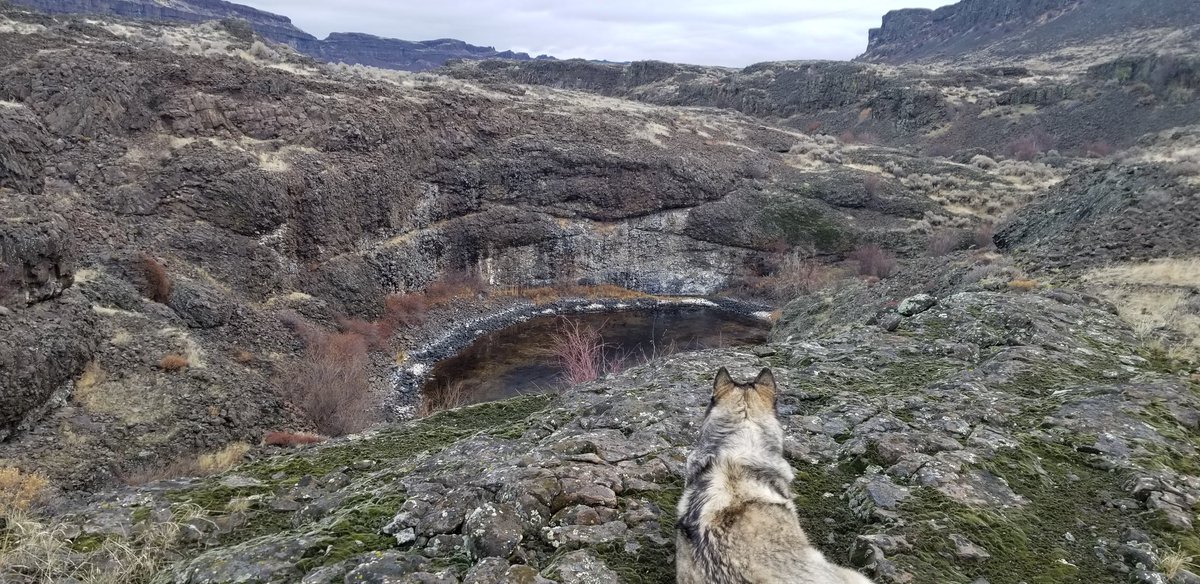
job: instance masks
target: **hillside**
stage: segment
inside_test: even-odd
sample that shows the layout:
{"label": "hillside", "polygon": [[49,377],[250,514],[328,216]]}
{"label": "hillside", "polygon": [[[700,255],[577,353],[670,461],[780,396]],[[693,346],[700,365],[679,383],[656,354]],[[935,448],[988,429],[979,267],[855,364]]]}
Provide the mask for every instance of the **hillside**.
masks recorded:
{"label": "hillside", "polygon": [[225,0],[176,0],[169,3],[147,0],[12,0],[15,5],[25,6],[51,14],[77,14],[106,15],[127,19],[146,21],[174,21],[197,23],[214,20],[235,19],[246,21],[255,32],[270,40],[287,45],[306,55],[325,61],[411,71],[422,71],[439,67],[451,59],[499,59],[530,60],[529,54],[473,45],[454,39],[442,39],[422,41],[409,41],[351,32],[330,34],[326,39],[319,39],[295,27],[289,18]]}
{"label": "hillside", "polygon": [[[674,506],[717,367],[743,378],[769,366],[782,384],[779,408],[801,521],[816,546],[881,583],[1193,583],[1200,554],[1200,266],[1200,128],[1190,60],[1115,52],[1081,71],[817,62],[762,64],[740,70],[656,63],[461,61],[431,74],[322,63],[227,20],[188,23],[42,13],[0,4],[0,350],[0,582],[242,583],[398,582],[579,584],[672,582]],[[762,345],[658,351],[553,391],[529,383],[514,398],[474,405],[422,386],[433,364],[487,333],[531,318],[682,306],[720,308],[772,324]]]}
{"label": "hillside", "polygon": [[915,62],[934,62],[973,66],[1034,63],[1057,68],[1095,65],[1115,53],[1193,55],[1200,44],[1200,7],[1194,3],[1169,0],[964,0],[935,10],[921,9],[894,10],[884,15],[881,28],[871,29],[867,49],[857,60],[869,62],[896,64]]}

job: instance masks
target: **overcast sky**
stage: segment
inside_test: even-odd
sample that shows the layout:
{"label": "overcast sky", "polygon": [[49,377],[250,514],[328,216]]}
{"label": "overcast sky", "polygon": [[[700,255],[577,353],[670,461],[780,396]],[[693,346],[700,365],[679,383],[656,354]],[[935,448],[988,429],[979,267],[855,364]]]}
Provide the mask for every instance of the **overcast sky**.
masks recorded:
{"label": "overcast sky", "polygon": [[798,59],[849,59],[864,51],[868,29],[879,26],[883,14],[889,10],[908,7],[934,8],[956,0],[428,0],[240,0],[245,4],[287,16],[300,28],[323,39],[329,32],[360,32],[409,40],[456,38],[473,44],[566,58],[574,57],[620,61],[647,59],[710,65],[743,66],[762,61]]}

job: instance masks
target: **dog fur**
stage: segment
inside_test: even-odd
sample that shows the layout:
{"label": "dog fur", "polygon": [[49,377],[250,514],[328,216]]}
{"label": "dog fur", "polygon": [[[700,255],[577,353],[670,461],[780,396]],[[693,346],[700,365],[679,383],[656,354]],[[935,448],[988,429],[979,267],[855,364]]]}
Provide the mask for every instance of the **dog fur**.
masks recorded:
{"label": "dog fur", "polygon": [[770,370],[765,368],[752,383],[736,384],[724,367],[716,374],[712,396],[695,449],[688,458],[686,484],[678,509],[676,565],[678,584],[871,584],[870,580],[856,572],[830,563],[809,541],[799,523],[790,490],[793,472],[783,455],[783,431],[776,414],[777,385]]}

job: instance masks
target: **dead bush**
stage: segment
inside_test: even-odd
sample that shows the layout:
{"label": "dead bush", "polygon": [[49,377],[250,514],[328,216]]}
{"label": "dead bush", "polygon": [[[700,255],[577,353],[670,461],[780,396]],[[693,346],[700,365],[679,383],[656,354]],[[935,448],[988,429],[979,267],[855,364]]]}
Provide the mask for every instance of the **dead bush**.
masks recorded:
{"label": "dead bush", "polygon": [[424,293],[428,304],[432,306],[442,306],[460,298],[475,296],[487,290],[488,286],[476,271],[459,270],[446,273],[426,287]]}
{"label": "dead bush", "polygon": [[305,432],[273,431],[267,433],[263,439],[263,444],[272,446],[293,447],[318,443],[327,440],[324,436]]}
{"label": "dead bush", "polygon": [[995,248],[994,238],[995,230],[993,224],[984,224],[977,227],[972,234],[972,238],[974,247],[979,250],[990,250]]}
{"label": "dead bush", "polygon": [[1007,149],[1008,153],[1011,157],[1021,161],[1032,161],[1040,154],[1054,147],[1054,141],[1052,137],[1043,130],[1037,129],[1017,139],[1010,143]]}
{"label": "dead bush", "polygon": [[387,349],[395,329],[391,320],[384,313],[386,318],[373,322],[362,319],[338,316],[336,320],[339,328],[342,332],[354,334],[363,338],[370,350],[383,350]]}
{"label": "dead bush", "polygon": [[603,371],[603,354],[604,346],[599,330],[574,320],[564,319],[557,332],[551,336],[551,353],[556,356],[568,382],[575,384],[583,383],[597,379]]}
{"label": "dead bush", "polygon": [[39,473],[26,473],[15,467],[0,467],[0,519],[12,513],[27,510],[42,497],[43,492],[48,483],[47,479]]}
{"label": "dead bush", "polygon": [[156,259],[148,254],[142,254],[139,261],[145,284],[145,292],[148,298],[156,302],[165,304],[169,299],[171,291],[171,282],[164,265]]}
{"label": "dead bush", "polygon": [[253,352],[243,349],[238,349],[233,354],[233,360],[238,363],[244,365],[249,365],[255,362],[257,359]]}
{"label": "dead bush", "polygon": [[1113,146],[1109,143],[1101,140],[1088,143],[1084,147],[1084,152],[1087,157],[1092,158],[1105,158],[1113,154],[1115,150]]}
{"label": "dead bush", "polygon": [[414,327],[423,324],[427,308],[424,296],[416,294],[391,294],[384,299],[384,320],[390,323],[395,327]]}
{"label": "dead bush", "polygon": [[368,343],[361,335],[351,332],[332,333],[318,328],[294,316],[284,316],[284,321],[292,326],[305,342],[305,356],[287,368],[280,380],[282,394],[293,404],[302,410],[319,431],[329,436],[339,436],[360,431],[375,420],[377,406],[368,381]]}
{"label": "dead bush", "polygon": [[856,249],[848,257],[858,263],[858,273],[863,276],[875,277],[882,279],[891,276],[897,268],[897,262],[892,254],[875,245],[865,245]]}
{"label": "dead bush", "polygon": [[929,256],[943,256],[963,248],[965,241],[963,233],[957,230],[949,229],[944,230],[940,230],[930,235],[928,239],[927,249]]}
{"label": "dead bush", "polygon": [[469,400],[469,388],[459,379],[440,386],[431,391],[426,391],[422,396],[418,412],[418,417],[425,417],[437,412],[459,408],[467,404]]}
{"label": "dead bush", "polygon": [[864,180],[864,188],[867,195],[876,196],[883,192],[883,182],[880,176],[875,174],[868,174]]}
{"label": "dead bush", "polygon": [[159,363],[159,367],[164,370],[170,372],[176,372],[184,369],[189,366],[189,360],[184,356],[177,354],[168,354],[161,359]]}

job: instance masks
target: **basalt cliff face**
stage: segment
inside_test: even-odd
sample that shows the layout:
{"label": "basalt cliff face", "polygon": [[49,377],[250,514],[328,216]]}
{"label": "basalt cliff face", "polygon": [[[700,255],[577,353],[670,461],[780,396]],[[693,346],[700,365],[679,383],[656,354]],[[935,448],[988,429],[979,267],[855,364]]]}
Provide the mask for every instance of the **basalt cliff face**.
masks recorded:
{"label": "basalt cliff face", "polygon": [[656,104],[716,107],[734,110],[772,123],[811,133],[827,133],[850,141],[919,147],[927,154],[946,156],[976,147],[990,156],[1015,154],[1022,142],[1033,143],[1031,156],[1052,150],[1085,156],[1092,146],[1127,147],[1142,135],[1200,120],[1197,92],[1200,88],[1200,4],[1165,0],[1094,2],[1070,0],[1003,1],[971,0],[934,10],[900,10],[885,15],[883,27],[872,32],[870,47],[856,62],[806,61],[764,62],[740,69],[639,62],[623,65],[572,60],[539,62],[451,62],[447,73],[465,79],[504,81],[583,90]]}
{"label": "basalt cliff face", "polygon": [[226,19],[244,20],[257,33],[270,40],[291,46],[302,53],[321,60],[401,70],[420,71],[439,67],[451,59],[498,59],[531,60],[529,54],[473,45],[454,39],[442,39],[423,41],[408,41],[358,33],[333,33],[324,39],[319,39],[294,26],[289,18],[243,5],[221,0],[179,0],[166,3],[149,0],[12,0],[16,4],[52,14],[81,14],[104,15],[144,21],[177,21],[193,23]]}
{"label": "basalt cliff face", "polygon": [[[771,366],[783,387],[779,408],[802,526],[825,554],[882,582],[1195,582],[1187,557],[1200,555],[1196,510],[1200,500],[1200,251],[1197,247],[1200,141],[1185,59],[1115,57],[1052,80],[1029,68],[925,71],[862,63],[770,63],[738,71],[648,63],[620,67],[571,62],[459,64],[437,75],[322,64],[228,23],[172,24],[42,14],[0,6],[0,479],[21,487],[49,481],[38,497],[0,496],[0,581],[234,582],[661,583],[673,581],[673,512],[714,371],[724,365],[743,378]],[[766,345],[670,354],[564,391],[448,410],[417,420],[374,406],[398,395],[398,375],[420,376],[412,354],[448,334],[473,335],[482,317],[548,309],[523,289],[552,284],[624,286],[626,294],[708,294],[796,277]],[[319,339],[341,349],[332,380],[354,376],[377,398],[361,410],[383,414],[367,431],[294,448],[264,438],[271,431],[316,432],[320,421],[292,389]],[[937,126],[945,140],[979,129],[1083,128],[1089,114],[1126,123],[1110,149],[1006,151],[954,146],[936,157],[859,138],[872,127],[897,144]],[[479,283],[399,328],[379,329],[386,295],[425,292],[465,274]],[[816,110],[851,129],[842,136],[800,121]]]}
{"label": "basalt cliff face", "polygon": [[857,60],[871,62],[897,64],[909,62],[963,62],[973,58],[1001,62],[1012,59],[1038,59],[1051,64],[1057,59],[1068,60],[1086,48],[1101,54],[1111,53],[1116,46],[1132,41],[1143,42],[1140,53],[1160,50],[1164,32],[1176,37],[1172,42],[1195,42],[1199,33],[1200,8],[1193,3],[1168,0],[1124,0],[1108,1],[1086,0],[965,0],[937,9],[906,9],[889,12],[883,18],[882,27],[870,30],[868,48]]}

